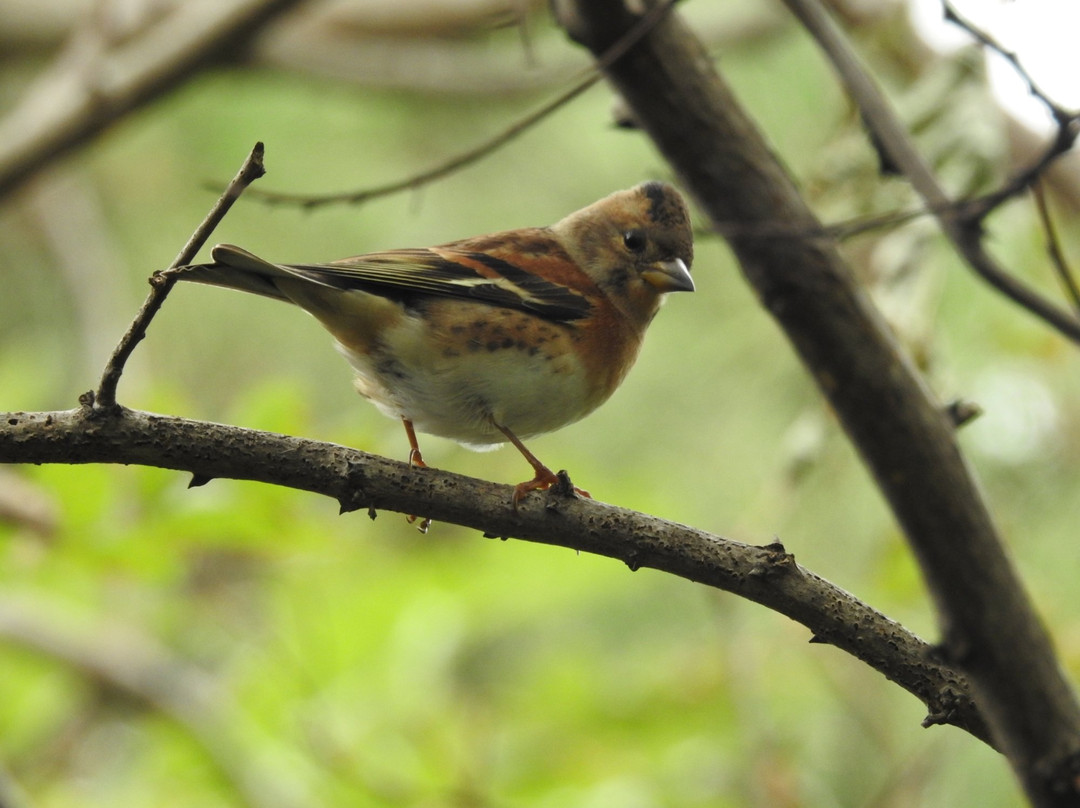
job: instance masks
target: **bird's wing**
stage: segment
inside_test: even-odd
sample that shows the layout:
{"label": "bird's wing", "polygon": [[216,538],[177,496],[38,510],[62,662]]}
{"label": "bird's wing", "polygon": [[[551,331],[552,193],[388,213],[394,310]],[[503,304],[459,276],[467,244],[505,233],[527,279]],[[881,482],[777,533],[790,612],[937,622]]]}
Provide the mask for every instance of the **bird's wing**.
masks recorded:
{"label": "bird's wing", "polygon": [[555,321],[570,321],[585,317],[593,309],[585,290],[574,289],[562,280],[582,275],[561,250],[530,251],[525,259],[530,267],[529,271],[491,250],[474,249],[480,243],[466,241],[433,248],[393,250],[357,256],[326,264],[274,264],[234,245],[218,244],[212,251],[214,263],[180,268],[179,275],[182,279],[236,289],[286,301],[291,299],[279,289],[274,280],[298,279],[341,290],[359,290],[390,297],[424,295],[463,298],[534,313]]}
{"label": "bird's wing", "polygon": [[586,295],[564,284],[547,279],[536,273],[538,262],[565,262],[570,260],[559,255],[529,259],[534,271],[530,271],[489,252],[483,252],[453,246],[395,250],[363,255],[326,264],[287,265],[282,267],[295,275],[327,286],[389,294],[416,294],[463,298],[530,312],[557,321],[575,320],[587,315],[592,307]]}

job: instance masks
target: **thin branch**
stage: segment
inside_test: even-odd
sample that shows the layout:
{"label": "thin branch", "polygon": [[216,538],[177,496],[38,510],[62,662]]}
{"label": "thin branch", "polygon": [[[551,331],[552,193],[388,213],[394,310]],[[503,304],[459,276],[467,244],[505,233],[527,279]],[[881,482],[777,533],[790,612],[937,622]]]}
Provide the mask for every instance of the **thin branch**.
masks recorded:
{"label": "thin branch", "polygon": [[375,199],[418,188],[449,175],[486,157],[542,121],[580,95],[599,81],[604,67],[618,59],[665,16],[678,0],[665,0],[654,6],[623,36],[598,58],[594,66],[570,88],[552,100],[518,120],[494,136],[431,168],[404,179],[363,190],[321,195],[294,194],[261,190],[252,191],[251,196],[271,204],[289,204],[309,209],[329,204],[362,204]]}
{"label": "thin branch", "polygon": [[1080,288],[1062,250],[1058,236],[1049,211],[1041,182],[1035,182],[1032,186],[1032,192],[1036,203],[1036,207],[1046,238],[1046,247],[1053,266],[1065,292],[1071,301],[1075,311],[1080,315]]}
{"label": "thin branch", "polygon": [[809,240],[821,238],[844,240],[875,231],[898,227],[926,216],[937,216],[956,211],[965,207],[980,204],[984,197],[978,196],[944,204],[937,208],[929,206],[861,215],[828,224],[807,227],[778,219],[762,222],[745,222],[739,221],[710,224],[708,231],[729,238],[741,237],[752,238],[791,238]]}
{"label": "thin branch", "polygon": [[1026,167],[1017,172],[997,190],[983,195],[969,202],[958,202],[956,207],[960,217],[968,227],[976,227],[1003,204],[1009,200],[1018,197],[1034,185],[1054,161],[1071,150],[1080,131],[1077,127],[1077,119],[1074,117],[1069,124],[1061,125],[1057,128],[1055,136],[1039,155]]}
{"label": "thin branch", "polygon": [[1080,319],[1047,299],[1006,272],[983,246],[978,207],[969,212],[956,206],[939,184],[930,167],[916,149],[899,117],[863,66],[847,41],[817,0],[784,0],[787,6],[814,38],[832,64],[860,110],[863,119],[890,160],[905,176],[930,210],[934,211],[944,232],[970,267],[994,288],[1075,342],[1080,343]]}
{"label": "thin branch", "polygon": [[270,191],[259,189],[253,190],[249,196],[270,204],[294,205],[307,209],[312,209],[331,204],[346,204],[359,205],[375,199],[418,188],[443,178],[488,156],[520,135],[597,83],[601,78],[600,74],[594,72],[584,77],[566,91],[489,139],[433,167],[406,178],[367,189],[330,194],[310,195]]}
{"label": "thin branch", "polygon": [[512,508],[512,488],[429,468],[420,468],[333,444],[222,425],[121,409],[115,418],[100,419],[86,406],[72,411],[0,414],[0,463],[107,463],[140,464],[188,472],[201,483],[217,478],[253,480],[321,494],[336,499],[342,512],[365,510],[374,518],[377,509],[426,514],[438,521],[476,528],[489,537],[512,537],[620,559],[633,571],[646,566],[737,594],[768,607],[808,627],[815,642],[829,643],[861,660],[921,699],[929,708],[925,724],[947,723],[960,727],[989,744],[993,742],[963,678],[942,662],[927,643],[849,594],[802,567],[778,544],[759,547],[731,541],[699,530],[599,502],[553,492],[531,495]]}
{"label": "thin branch", "polygon": [[981,222],[1006,201],[1021,194],[1034,184],[1052,162],[1072,148],[1080,131],[1078,112],[1068,110],[1057,103],[1037,84],[1018,58],[1016,53],[1007,49],[994,38],[959,13],[949,0],[942,0],[945,19],[964,30],[983,46],[997,53],[1009,62],[1015,72],[1026,84],[1031,95],[1038,99],[1049,111],[1056,124],[1055,136],[1040,155],[1027,167],[1017,172],[1015,176],[994,193],[982,196],[976,205],[970,205],[962,212],[972,223]]}
{"label": "thin branch", "polygon": [[1068,110],[1058,104],[1045,92],[1036,83],[1019,59],[1016,53],[1007,49],[991,36],[960,14],[950,0],[941,0],[945,19],[961,28],[974,38],[982,45],[996,52],[1007,60],[1028,87],[1030,93],[1044,104],[1061,127],[1076,121],[1076,113]]}
{"label": "thin branch", "polygon": [[[91,396],[95,408],[99,411],[110,411],[116,408],[116,389],[126,363],[137,345],[145,337],[147,328],[168,295],[177,278],[166,270],[154,274],[150,279],[151,291],[112,354],[105,368],[96,393]],[[254,147],[233,179],[172,263],[170,269],[190,263],[227,212],[250,184],[265,174],[263,161],[264,147],[260,141]]]}

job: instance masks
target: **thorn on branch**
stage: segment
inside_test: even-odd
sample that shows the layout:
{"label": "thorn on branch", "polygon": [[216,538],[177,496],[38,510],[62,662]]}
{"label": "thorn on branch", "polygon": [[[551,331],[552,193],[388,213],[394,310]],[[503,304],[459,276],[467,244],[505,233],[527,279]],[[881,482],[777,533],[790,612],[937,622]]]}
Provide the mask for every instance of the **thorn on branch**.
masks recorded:
{"label": "thorn on branch", "polygon": [[621,95],[617,95],[614,100],[611,111],[612,120],[617,129],[637,131],[642,128],[637,115]]}
{"label": "thorn on branch", "polygon": [[775,540],[771,543],[762,547],[764,554],[762,560],[755,564],[749,573],[751,576],[763,578],[789,574],[797,569],[794,555],[787,552],[783,544],[779,540]]}
{"label": "thorn on branch", "polygon": [[367,506],[369,516],[373,521],[376,516],[374,508],[370,503],[370,498],[365,494],[364,490],[366,479],[364,464],[349,456],[346,460],[346,466],[344,474],[345,479],[346,493],[338,497],[339,509],[339,515],[355,511]]}
{"label": "thorn on branch", "polygon": [[948,417],[955,429],[961,427],[969,423],[979,417],[983,414],[983,410],[980,405],[975,402],[963,399],[956,399],[946,405],[945,410]]}
{"label": "thorn on branch", "polygon": [[953,714],[951,710],[930,711],[921,722],[922,728],[928,728],[932,726],[948,724]]}
{"label": "thorn on branch", "polygon": [[572,499],[576,499],[580,498],[579,491],[573,484],[566,470],[561,470],[556,473],[557,481],[550,489],[551,493],[563,498]]}

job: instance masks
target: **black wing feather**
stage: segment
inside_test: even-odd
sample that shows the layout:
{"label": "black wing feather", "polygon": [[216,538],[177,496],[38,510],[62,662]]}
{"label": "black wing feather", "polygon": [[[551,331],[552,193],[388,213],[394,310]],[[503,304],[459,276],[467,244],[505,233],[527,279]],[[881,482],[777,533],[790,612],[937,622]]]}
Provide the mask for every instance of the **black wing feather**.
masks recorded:
{"label": "black wing feather", "polygon": [[487,253],[461,252],[464,258],[483,264],[498,273],[498,278],[484,277],[468,266],[427,250],[403,250],[348,259],[330,264],[284,265],[293,274],[334,288],[390,293],[418,293],[469,299],[534,313],[553,320],[568,321],[583,318],[591,311],[591,305],[583,295],[560,284],[553,283]]}

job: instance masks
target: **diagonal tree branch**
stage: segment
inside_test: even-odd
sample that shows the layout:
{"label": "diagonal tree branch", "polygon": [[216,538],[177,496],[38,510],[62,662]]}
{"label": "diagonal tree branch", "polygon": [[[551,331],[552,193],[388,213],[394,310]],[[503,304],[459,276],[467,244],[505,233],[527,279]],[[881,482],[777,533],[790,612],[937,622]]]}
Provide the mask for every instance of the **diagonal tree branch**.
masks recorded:
{"label": "diagonal tree branch", "polygon": [[1041,182],[1035,182],[1032,186],[1032,195],[1035,202],[1036,208],[1046,240],[1046,250],[1064,292],[1071,303],[1074,312],[1080,317],[1080,287],[1077,283],[1075,274],[1070,267],[1059,239]]}
{"label": "diagonal tree branch", "polygon": [[429,468],[419,468],[338,445],[124,409],[105,412],[86,406],[72,411],[0,414],[0,463],[107,463],[140,464],[189,472],[197,485],[219,477],[259,481],[317,493],[337,499],[342,512],[366,509],[373,518],[378,508],[423,515],[481,530],[488,537],[514,537],[619,559],[633,570],[648,567],[731,592],[771,608],[808,627],[814,642],[828,643],[860,659],[922,700],[929,710],[924,724],[953,724],[992,745],[990,734],[963,678],[938,658],[931,646],[843,590],[803,568],[778,543],[762,547],[731,541],[679,524],[557,491],[525,498],[516,509],[511,506],[512,488]]}
{"label": "diagonal tree branch", "polygon": [[49,70],[40,76],[14,109],[0,121],[0,196],[8,193],[56,157],[67,152],[134,109],[145,104],[190,75],[208,61],[225,58],[246,44],[254,31],[296,4],[298,0],[205,0],[177,3],[146,22],[140,30],[125,36],[114,36],[92,17],[87,19]]}
{"label": "diagonal tree branch", "polygon": [[[1055,657],[1051,643],[1020,580],[956,442],[952,425],[909,359],[901,353],[884,322],[829,239],[734,237],[729,240],[745,275],[817,381],[882,490],[917,557],[935,601],[943,633],[943,653],[968,675],[998,745],[1007,755],[1030,800],[1038,806],[1076,805],[1080,790],[1074,774],[1080,755],[1080,706]],[[716,223],[787,221],[805,233],[820,227],[794,185],[697,40],[676,13],[672,13],[635,48],[605,71],[645,129]],[[570,35],[598,55],[636,19],[618,0],[575,2],[576,19],[569,20]]]}
{"label": "diagonal tree branch", "polygon": [[433,166],[408,177],[373,187],[336,193],[312,195],[265,190],[254,190],[251,196],[268,204],[293,205],[306,209],[311,209],[334,204],[360,205],[383,197],[418,188],[449,176],[487,157],[536,125],[596,84],[601,78],[600,73],[590,72],[552,100],[514,122],[496,135]]}
{"label": "diagonal tree branch", "polygon": [[968,265],[992,287],[1075,342],[1080,342],[1080,319],[1009,274],[986,249],[983,243],[982,221],[997,205],[1026,189],[1052,161],[1070,148],[1076,136],[1075,119],[1061,122],[1054,141],[1040,158],[997,192],[964,203],[952,201],[915,147],[893,108],[865,69],[847,41],[817,0],[785,0],[788,7],[812,35],[829,59],[861,113],[863,120],[890,161],[903,174],[929,210],[934,213],[944,233]]}

